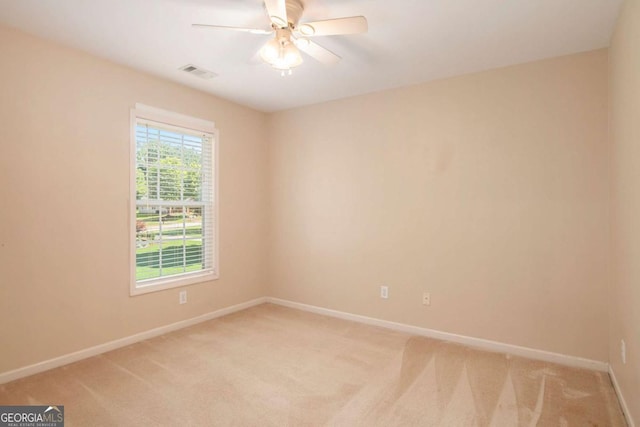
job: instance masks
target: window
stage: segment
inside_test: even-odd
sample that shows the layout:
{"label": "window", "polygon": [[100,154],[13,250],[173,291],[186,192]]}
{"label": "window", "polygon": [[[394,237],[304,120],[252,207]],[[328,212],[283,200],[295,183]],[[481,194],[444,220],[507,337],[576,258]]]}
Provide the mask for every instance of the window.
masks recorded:
{"label": "window", "polygon": [[131,216],[132,255],[131,291],[132,295],[196,283],[217,278],[217,218],[216,187],[217,133],[213,123],[144,106],[138,105],[132,112],[132,157],[131,190],[133,202]]}

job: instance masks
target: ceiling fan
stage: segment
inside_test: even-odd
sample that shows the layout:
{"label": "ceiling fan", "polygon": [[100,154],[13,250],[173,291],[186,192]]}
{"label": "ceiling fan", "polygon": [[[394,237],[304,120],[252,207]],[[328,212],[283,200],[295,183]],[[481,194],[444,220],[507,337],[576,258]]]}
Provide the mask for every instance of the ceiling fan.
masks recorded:
{"label": "ceiling fan", "polygon": [[369,29],[365,16],[357,16],[299,23],[304,11],[302,0],[265,0],[264,4],[271,23],[271,29],[247,28],[217,25],[201,24],[192,24],[193,27],[232,30],[264,35],[275,35],[260,50],[260,55],[263,60],[274,68],[280,71],[282,76],[292,73],[292,68],[299,66],[303,61],[300,51],[302,51],[319,62],[329,65],[337,63],[342,58],[308,38],[317,36],[338,35],[365,33]]}

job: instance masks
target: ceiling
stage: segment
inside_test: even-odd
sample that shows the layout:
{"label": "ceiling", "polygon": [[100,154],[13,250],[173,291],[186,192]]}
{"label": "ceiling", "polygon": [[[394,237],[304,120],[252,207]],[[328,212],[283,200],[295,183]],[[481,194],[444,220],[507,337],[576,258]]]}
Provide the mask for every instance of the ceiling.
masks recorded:
{"label": "ceiling", "polygon": [[[0,0],[0,23],[83,50],[112,61],[184,84],[262,111],[275,111],[519,63],[595,49],[608,46],[622,0],[303,0],[305,10],[301,22],[364,14],[369,21],[369,33],[355,35],[316,37],[315,41],[343,58],[337,65],[325,66],[308,57],[290,76],[281,77],[277,71],[256,59],[256,52],[271,36],[230,31],[192,28],[192,23],[269,28],[269,20],[260,0]],[[178,69],[189,63],[217,73],[217,77],[206,81]]]}

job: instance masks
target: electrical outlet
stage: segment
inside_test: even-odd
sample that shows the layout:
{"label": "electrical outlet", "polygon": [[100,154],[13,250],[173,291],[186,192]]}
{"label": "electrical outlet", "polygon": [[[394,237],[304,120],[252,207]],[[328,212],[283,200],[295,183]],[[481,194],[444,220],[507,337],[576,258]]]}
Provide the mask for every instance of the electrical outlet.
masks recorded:
{"label": "electrical outlet", "polygon": [[388,297],[388,286],[381,286],[380,289],[380,297],[384,299],[387,299]]}
{"label": "electrical outlet", "polygon": [[183,304],[187,303],[187,291],[185,290],[183,290],[179,292],[179,304]]}
{"label": "electrical outlet", "polygon": [[626,364],[626,344],[624,340],[621,340],[621,359],[623,364]]}
{"label": "electrical outlet", "polygon": [[430,306],[431,302],[430,297],[430,293],[428,292],[423,292],[422,304],[428,306]]}

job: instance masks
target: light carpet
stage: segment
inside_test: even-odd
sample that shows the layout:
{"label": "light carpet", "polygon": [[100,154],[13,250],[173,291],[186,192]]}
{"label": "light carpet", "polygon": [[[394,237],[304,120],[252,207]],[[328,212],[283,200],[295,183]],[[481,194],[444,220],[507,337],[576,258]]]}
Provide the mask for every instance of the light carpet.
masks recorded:
{"label": "light carpet", "polygon": [[0,404],[65,405],[66,426],[138,426],[142,425],[245,426],[609,426],[624,426],[625,422],[607,374],[477,350],[463,346],[268,304],[264,304],[46,372],[0,386]]}

